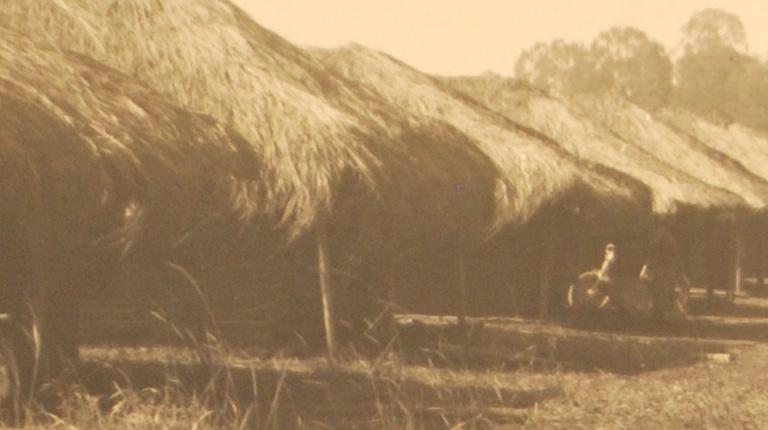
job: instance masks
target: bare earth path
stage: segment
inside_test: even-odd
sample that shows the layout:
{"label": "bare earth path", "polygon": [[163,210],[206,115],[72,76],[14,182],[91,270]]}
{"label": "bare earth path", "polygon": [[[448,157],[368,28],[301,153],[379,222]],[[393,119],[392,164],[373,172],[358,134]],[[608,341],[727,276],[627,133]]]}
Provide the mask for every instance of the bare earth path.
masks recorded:
{"label": "bare earth path", "polygon": [[[543,322],[514,318],[472,318],[470,330],[458,330],[452,317],[400,315],[401,351],[367,359],[350,353],[340,365],[330,369],[322,357],[300,358],[265,354],[244,349],[218,355],[214,371],[227,370],[244,405],[256,404],[260,420],[274,416],[279,428],[397,429],[448,428],[621,429],[768,429],[768,299],[740,297],[737,306],[703,307],[699,297],[692,303],[695,315],[689,319],[658,326],[601,323],[593,326]],[[135,389],[166,384],[170,378],[190,390],[204,389],[211,367],[201,366],[188,349],[167,346],[135,347],[93,344],[82,348],[87,370],[93,377],[91,391],[107,393],[112,386],[111,378],[126,378]]]}

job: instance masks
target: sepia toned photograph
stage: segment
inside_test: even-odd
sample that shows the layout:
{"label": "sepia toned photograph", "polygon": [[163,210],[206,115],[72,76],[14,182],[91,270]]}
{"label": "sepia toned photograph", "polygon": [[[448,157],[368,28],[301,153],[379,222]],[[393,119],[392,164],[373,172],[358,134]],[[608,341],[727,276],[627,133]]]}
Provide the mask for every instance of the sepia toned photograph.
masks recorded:
{"label": "sepia toned photograph", "polygon": [[768,429],[768,4],[761,0],[388,0],[0,0],[0,429],[210,430],[739,429]]}

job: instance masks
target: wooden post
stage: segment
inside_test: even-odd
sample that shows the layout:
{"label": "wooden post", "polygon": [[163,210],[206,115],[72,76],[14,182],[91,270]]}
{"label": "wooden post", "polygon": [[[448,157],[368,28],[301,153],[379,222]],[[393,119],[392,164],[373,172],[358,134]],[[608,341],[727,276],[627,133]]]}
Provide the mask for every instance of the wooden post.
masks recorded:
{"label": "wooden post", "polygon": [[736,294],[741,290],[743,272],[742,272],[744,248],[744,240],[738,225],[735,238],[734,279],[734,284],[729,293],[729,300],[734,303]]}
{"label": "wooden post", "polygon": [[545,232],[542,263],[540,277],[539,318],[543,319],[548,317],[549,313],[549,300],[551,292],[552,274],[552,270],[554,255],[554,244],[556,232],[551,223],[548,227],[549,231]]}
{"label": "wooden post", "polygon": [[389,303],[388,302],[388,307],[392,308],[394,306],[396,298],[396,283],[394,274],[394,270],[392,266],[388,266],[384,275],[384,279],[386,292],[386,299]]}
{"label": "wooden post", "polygon": [[465,250],[461,247],[464,245],[460,245],[460,249],[458,251],[458,272],[459,294],[458,325],[462,326],[466,326],[467,304],[467,298],[468,300],[466,280],[467,275],[466,270],[466,263]]}
{"label": "wooden post", "polygon": [[512,263],[513,256],[507,249],[506,251],[505,260],[507,260],[505,263],[504,280],[509,286],[510,301],[509,304],[512,315],[516,316],[520,316],[519,298],[518,293],[519,295],[520,288],[515,275]]}
{"label": "wooden post", "polygon": [[394,304],[396,303],[397,295],[397,282],[395,274],[396,265],[396,259],[394,256],[394,247],[389,245],[389,239],[390,235],[386,235],[387,239],[387,243],[384,248],[386,252],[386,256],[383,262],[383,269],[384,273],[379,272],[381,274],[380,278],[384,285],[386,297],[390,309],[394,308]]}
{"label": "wooden post", "polygon": [[[705,281],[707,304],[711,306],[714,302],[715,291],[716,271],[717,265],[712,263],[715,259],[713,256],[715,246],[713,237],[707,234],[698,247],[699,255],[699,263],[701,266],[701,272]],[[708,224],[706,228],[711,228]]]}
{"label": "wooden post", "polygon": [[336,342],[335,323],[334,300],[331,281],[330,270],[330,258],[325,227],[321,226],[318,230],[317,235],[317,246],[318,272],[321,292],[323,312],[323,318],[328,358],[331,362],[335,362],[337,346]]}

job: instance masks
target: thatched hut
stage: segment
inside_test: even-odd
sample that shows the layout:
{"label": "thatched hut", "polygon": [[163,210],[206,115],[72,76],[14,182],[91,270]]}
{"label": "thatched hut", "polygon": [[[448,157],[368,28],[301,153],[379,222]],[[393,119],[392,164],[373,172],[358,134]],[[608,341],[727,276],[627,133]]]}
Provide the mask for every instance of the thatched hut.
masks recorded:
{"label": "thatched hut", "polygon": [[[726,156],[742,168],[768,181],[768,134],[737,124],[716,124],[678,108],[668,108],[655,114],[654,117],[679,133],[708,146],[714,152]],[[766,213],[768,208],[756,206],[748,215],[737,221],[734,263],[735,268],[734,281],[737,288],[741,286],[742,274],[742,258],[743,260],[743,269],[752,275],[756,275],[761,283],[768,259],[768,220]]]}
{"label": "thatched hut", "polygon": [[[34,44],[21,35],[3,30],[0,34],[0,108],[4,119],[0,132],[0,200],[0,242],[4,248],[0,262],[0,310],[23,318],[29,301],[42,341],[43,374],[48,366],[58,366],[59,351],[69,358],[77,359],[75,331],[79,301],[103,288],[120,265],[119,260],[138,245],[153,255],[175,255],[207,237],[195,237],[213,225],[238,224],[241,213],[236,203],[237,189],[255,190],[251,172],[259,172],[258,165],[242,138],[203,115],[189,113],[167,102],[163,97],[126,76],[82,56]],[[31,358],[20,362],[31,366]]]}
{"label": "thatched hut", "polygon": [[[339,49],[313,51],[330,69],[411,114],[448,122],[469,136],[476,147],[492,159],[500,173],[496,185],[496,214],[492,228],[483,244],[462,251],[467,262],[467,273],[457,275],[467,278],[470,311],[476,313],[536,313],[538,300],[541,313],[546,313],[547,303],[560,296],[550,285],[565,286],[570,277],[591,264],[589,256],[569,251],[608,240],[626,232],[620,220],[632,214],[642,214],[647,202],[644,188],[617,172],[590,162],[577,160],[549,138],[506,118],[442,85],[439,81],[410,67],[387,55],[355,44]],[[443,261],[423,261],[417,273],[402,273],[408,290],[400,302],[414,310],[440,313],[450,311],[448,304],[457,302],[436,300],[435,292],[452,284],[438,274]],[[443,290],[442,297],[451,297],[451,291]]]}
{"label": "thatched hut", "polygon": [[[704,285],[731,288],[739,280],[737,258],[744,254],[740,249],[740,238],[745,230],[759,227],[765,199],[765,185],[759,137],[737,125],[731,125],[727,130],[675,109],[649,113],[628,102],[613,98],[578,98],[574,104],[553,97],[520,81],[493,76],[445,79],[448,83],[504,114],[540,130],[559,141],[574,155],[610,165],[640,180],[651,188],[654,197],[654,211],[658,216],[660,226],[674,230],[688,258],[688,270],[694,280]],[[746,254],[759,255],[760,244],[758,240],[747,246],[754,251]]]}
{"label": "thatched hut", "polygon": [[681,212],[731,210],[744,206],[744,202],[732,193],[708,184],[671,164],[656,158],[652,152],[636,145],[597,123],[564,100],[553,96],[522,81],[493,75],[486,76],[441,78],[442,81],[500,113],[541,132],[555,140],[574,157],[610,166],[639,180],[650,188],[652,195],[652,210],[659,216],[673,216]]}
{"label": "thatched hut", "polygon": [[[271,213],[275,221],[272,229],[257,229],[243,239],[250,244],[252,260],[247,272],[255,277],[253,290],[272,292],[265,296],[293,301],[289,317],[295,321],[307,315],[308,327],[316,328],[316,305],[305,310],[297,306],[304,302],[285,291],[314,292],[305,285],[318,283],[318,271],[328,273],[337,286],[366,284],[384,260],[390,265],[407,264],[410,255],[425,255],[465,236],[474,238],[487,224],[492,212],[494,167],[483,153],[467,143],[466,135],[441,122],[399,112],[395,106],[327,71],[318,60],[252,21],[246,14],[225,0],[104,1],[100,2],[26,0],[1,4],[0,23],[90,56],[135,77],[187,108],[208,113],[239,130],[252,144],[252,151],[262,159],[267,207],[252,208],[255,213]],[[368,298],[359,298],[347,307],[351,310],[365,309]],[[59,24],[53,29],[47,25],[54,20]]]}
{"label": "thatched hut", "polygon": [[[604,106],[600,109],[589,107],[584,111],[522,81],[490,75],[481,77],[443,78],[445,82],[509,117],[541,131],[556,140],[574,156],[613,167],[639,180],[650,188],[656,220],[652,228],[671,230],[683,247],[684,253],[691,258],[687,267],[697,281],[705,281],[707,267],[729,267],[728,261],[720,261],[723,238],[707,239],[715,233],[732,230],[734,217],[749,210],[751,206],[737,194],[740,190],[752,190],[753,203],[761,198],[754,195],[765,187],[753,178],[741,176],[738,169],[731,173],[733,162],[722,157],[715,157],[700,146],[689,149],[681,136],[652,121],[645,122],[647,115],[636,109],[622,110]],[[727,190],[722,180],[716,185],[709,177],[731,175],[742,188]],[[622,114],[626,121],[637,116],[641,122],[635,128],[620,125]],[[643,251],[649,245],[640,241],[631,245]],[[721,278],[726,274],[721,269],[718,274]],[[654,148],[657,143],[666,148]],[[664,150],[674,151],[664,156]],[[701,260],[710,262],[701,265]]]}
{"label": "thatched hut", "polygon": [[739,219],[749,213],[764,208],[768,189],[766,181],[723,153],[712,148],[690,135],[681,133],[656,119],[653,115],[626,101],[608,97],[600,99],[583,99],[577,102],[583,111],[589,113],[592,118],[615,133],[653,153],[655,157],[678,168],[712,186],[729,191],[738,196],[746,203],[740,211],[732,211],[715,220],[705,219],[698,222],[688,221],[679,223],[677,228],[684,231],[684,236],[692,239],[691,250],[688,254],[689,272],[694,282],[706,285],[708,289],[723,288],[733,291],[733,258],[738,252],[738,239]]}

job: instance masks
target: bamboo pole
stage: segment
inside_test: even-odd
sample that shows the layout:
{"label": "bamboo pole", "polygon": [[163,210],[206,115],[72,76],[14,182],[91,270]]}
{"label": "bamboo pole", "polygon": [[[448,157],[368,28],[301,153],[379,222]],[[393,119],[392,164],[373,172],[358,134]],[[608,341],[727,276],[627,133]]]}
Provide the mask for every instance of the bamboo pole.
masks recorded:
{"label": "bamboo pole", "polygon": [[734,284],[729,292],[729,300],[734,303],[736,294],[740,292],[743,278],[743,269],[744,243],[743,236],[738,228],[735,237],[734,280],[733,278]]}
{"label": "bamboo pole", "polygon": [[386,246],[386,257],[384,260],[383,271],[380,278],[384,284],[386,299],[389,302],[387,306],[391,309],[393,308],[397,298],[397,282],[395,274],[396,262],[394,255],[394,251],[392,246]]}
{"label": "bamboo pole", "polygon": [[545,233],[543,253],[543,259],[541,268],[540,279],[539,318],[543,319],[548,317],[549,313],[549,300],[551,292],[552,274],[552,269],[554,257],[553,253],[555,248],[554,243],[556,233],[553,226],[549,226],[549,230]]}
{"label": "bamboo pole", "polygon": [[467,288],[467,276],[465,250],[460,248],[458,256],[458,273],[459,299],[458,322],[459,326],[466,326],[467,304],[468,297]]}
{"label": "bamboo pole", "polygon": [[317,245],[318,273],[321,292],[323,312],[323,318],[328,359],[332,362],[335,362],[337,348],[335,326],[335,317],[334,300],[330,272],[330,258],[325,227],[319,227],[317,234]]}
{"label": "bamboo pole", "polygon": [[716,264],[712,264],[713,258],[714,239],[710,236],[706,236],[706,239],[697,247],[699,264],[702,266],[701,272],[704,276],[706,291],[706,300],[708,305],[712,305],[714,301],[714,294],[716,275]]}

